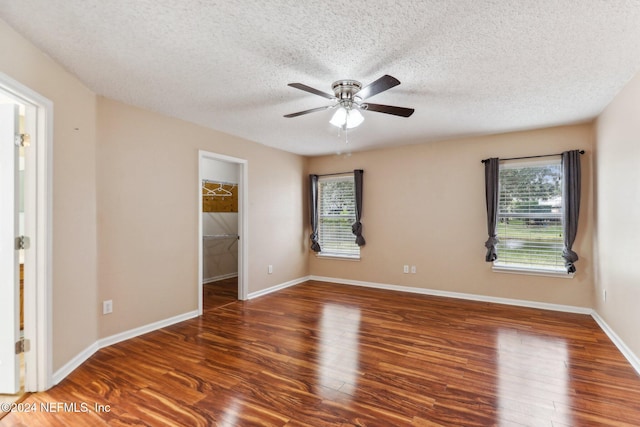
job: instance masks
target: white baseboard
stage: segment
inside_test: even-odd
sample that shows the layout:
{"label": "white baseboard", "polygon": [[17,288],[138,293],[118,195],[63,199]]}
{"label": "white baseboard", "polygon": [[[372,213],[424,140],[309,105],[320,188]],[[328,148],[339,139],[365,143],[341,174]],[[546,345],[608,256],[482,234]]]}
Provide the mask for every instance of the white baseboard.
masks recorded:
{"label": "white baseboard", "polygon": [[231,278],[238,277],[238,272],[233,272],[235,273],[230,273],[226,274],[203,279],[203,284],[206,284]]}
{"label": "white baseboard", "polygon": [[613,342],[623,355],[630,363],[640,376],[640,359],[634,353],[603,319],[595,310],[592,314],[592,316],[594,319],[609,338]]}
{"label": "white baseboard", "polygon": [[178,315],[170,318],[155,322],[101,339],[97,342],[100,349],[144,334],[159,329],[184,321],[197,317],[199,315],[197,310]]}
{"label": "white baseboard", "polygon": [[84,350],[82,351],[54,373],[52,379],[53,385],[56,385],[65,378],[78,367],[92,356],[96,352],[100,349],[98,342],[94,342]]}
{"label": "white baseboard", "polygon": [[308,279],[318,281],[339,283],[343,284],[373,288],[412,293],[453,298],[460,299],[509,305],[549,310],[582,314],[592,314],[593,310],[590,308],[522,300],[463,293],[421,288],[403,286],[388,284],[352,280],[317,276],[312,275]]}
{"label": "white baseboard", "polygon": [[277,285],[259,291],[253,292],[248,294],[248,300],[253,299],[259,297],[281,290],[304,282],[310,280],[310,276],[305,276],[300,278],[296,279]]}
{"label": "white baseboard", "polygon": [[96,352],[101,349],[122,341],[136,337],[140,335],[178,323],[198,316],[198,310],[189,312],[166,319],[152,323],[120,333],[98,340],[86,348],[53,374],[53,384],[56,385],[88,359]]}

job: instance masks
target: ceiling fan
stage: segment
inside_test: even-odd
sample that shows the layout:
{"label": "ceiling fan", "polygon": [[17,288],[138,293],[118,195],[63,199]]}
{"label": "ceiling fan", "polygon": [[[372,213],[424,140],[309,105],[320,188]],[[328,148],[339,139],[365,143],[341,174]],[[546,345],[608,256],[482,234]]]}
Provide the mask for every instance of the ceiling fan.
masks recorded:
{"label": "ceiling fan", "polygon": [[345,129],[353,128],[360,125],[364,119],[360,111],[364,110],[389,114],[404,117],[410,117],[415,109],[365,102],[366,99],[399,85],[400,81],[389,75],[385,75],[364,87],[360,82],[353,80],[338,80],[332,84],[333,94],[326,93],[301,83],[289,83],[288,86],[292,87],[335,101],[333,104],[328,105],[285,115],[286,119],[329,109],[337,108],[330,122],[335,126]]}

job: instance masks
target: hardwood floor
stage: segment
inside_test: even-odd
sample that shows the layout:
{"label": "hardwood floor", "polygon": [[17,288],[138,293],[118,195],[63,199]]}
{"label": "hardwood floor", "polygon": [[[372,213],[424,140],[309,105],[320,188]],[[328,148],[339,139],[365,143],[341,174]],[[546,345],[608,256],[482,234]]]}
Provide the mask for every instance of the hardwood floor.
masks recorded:
{"label": "hardwood floor", "polygon": [[209,283],[203,285],[203,310],[205,311],[218,308],[238,300],[238,278],[234,277]]}
{"label": "hardwood floor", "polygon": [[[24,403],[38,405],[35,413],[10,413],[0,424],[10,426],[33,425],[77,426],[124,425],[183,426],[211,425],[230,426],[260,425],[281,426],[549,426],[637,426],[640,422],[640,378],[590,316],[402,293],[310,281],[248,302],[237,301],[205,312],[204,316],[102,349],[50,391],[31,395]],[[59,405],[57,414],[41,410],[39,404]],[[95,405],[109,405],[109,411],[95,412]],[[69,412],[74,403],[80,412]],[[84,403],[89,411],[81,412]]]}

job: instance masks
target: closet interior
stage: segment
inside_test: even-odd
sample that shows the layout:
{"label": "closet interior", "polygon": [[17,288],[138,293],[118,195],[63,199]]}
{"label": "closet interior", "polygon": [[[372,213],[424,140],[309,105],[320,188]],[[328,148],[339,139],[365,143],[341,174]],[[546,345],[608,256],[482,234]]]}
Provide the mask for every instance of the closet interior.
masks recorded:
{"label": "closet interior", "polygon": [[207,310],[237,300],[238,294],[238,257],[239,223],[238,198],[239,194],[238,177],[238,168],[236,164],[210,159],[211,167],[207,168],[206,179],[202,180],[202,194],[203,284],[203,308]]}

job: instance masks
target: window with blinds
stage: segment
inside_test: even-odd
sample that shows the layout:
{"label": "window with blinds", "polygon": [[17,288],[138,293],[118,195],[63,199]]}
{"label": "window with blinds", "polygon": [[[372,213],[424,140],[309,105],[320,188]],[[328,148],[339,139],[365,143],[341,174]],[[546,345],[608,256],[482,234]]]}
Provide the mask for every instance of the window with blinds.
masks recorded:
{"label": "window with blinds", "polygon": [[319,211],[318,230],[319,243],[321,247],[320,255],[358,258],[360,254],[360,248],[355,242],[355,237],[352,231],[352,225],[355,221],[355,184],[353,174],[336,176],[320,177],[318,181],[318,207]]}
{"label": "window with blinds", "polygon": [[564,270],[564,261],[562,257],[563,241],[562,190],[562,172],[560,160],[550,162],[529,164],[517,163],[500,164],[499,179],[499,196],[497,234],[499,241],[497,248],[498,257],[494,264],[499,267],[519,268],[551,271]]}

